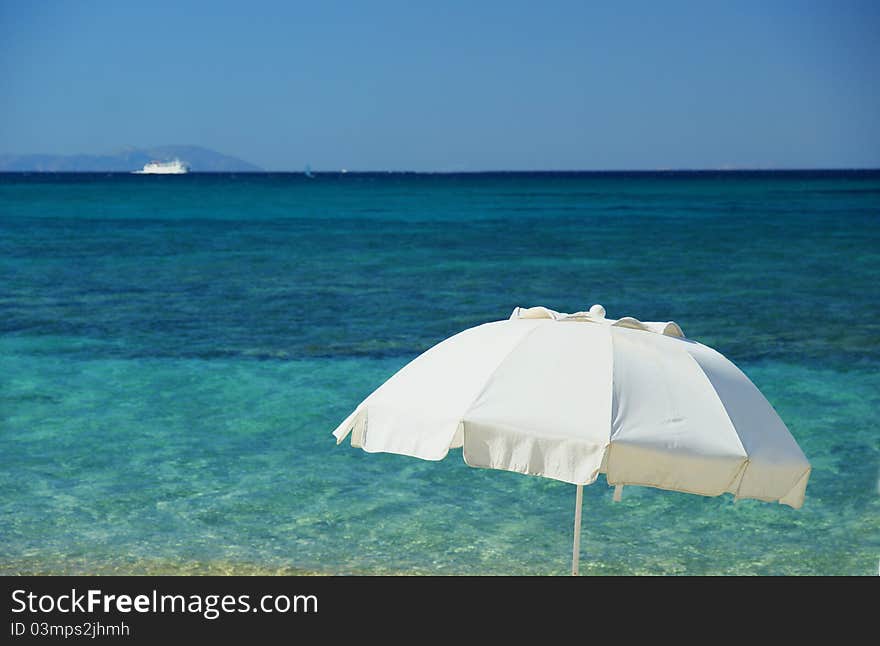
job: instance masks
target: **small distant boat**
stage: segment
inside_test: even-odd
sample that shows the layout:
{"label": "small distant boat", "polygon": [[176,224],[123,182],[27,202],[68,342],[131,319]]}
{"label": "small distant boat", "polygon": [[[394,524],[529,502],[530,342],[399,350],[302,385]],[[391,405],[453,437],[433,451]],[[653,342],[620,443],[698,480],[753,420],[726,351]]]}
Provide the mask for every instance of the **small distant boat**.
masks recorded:
{"label": "small distant boat", "polygon": [[314,176],[311,170],[311,169],[310,165],[306,165],[304,173],[305,177],[309,178],[313,178]]}
{"label": "small distant boat", "polygon": [[143,166],[143,170],[133,171],[136,174],[185,174],[189,172],[189,167],[183,162],[178,159],[174,159],[166,162],[156,161],[151,161]]}

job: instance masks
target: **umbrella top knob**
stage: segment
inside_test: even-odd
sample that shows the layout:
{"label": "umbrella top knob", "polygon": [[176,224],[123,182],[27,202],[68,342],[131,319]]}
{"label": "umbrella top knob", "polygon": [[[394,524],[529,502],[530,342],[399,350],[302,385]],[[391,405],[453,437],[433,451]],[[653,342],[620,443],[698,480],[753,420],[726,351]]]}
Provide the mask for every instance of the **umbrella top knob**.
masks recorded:
{"label": "umbrella top knob", "polygon": [[605,318],[606,312],[605,308],[599,304],[595,304],[590,307],[589,312],[590,315],[595,318]]}

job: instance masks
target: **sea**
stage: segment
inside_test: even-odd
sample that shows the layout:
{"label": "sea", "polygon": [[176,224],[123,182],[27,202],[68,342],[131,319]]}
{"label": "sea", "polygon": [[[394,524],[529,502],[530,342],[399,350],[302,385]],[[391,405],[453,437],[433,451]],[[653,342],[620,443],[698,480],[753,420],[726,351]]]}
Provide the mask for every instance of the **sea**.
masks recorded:
{"label": "sea", "polygon": [[678,322],[689,337],[713,346],[740,366],[774,406],[813,465],[804,508],[627,486],[618,504],[603,477],[584,489],[582,575],[878,575],[880,555],[880,171],[397,174],[393,173],[199,174],[160,176],[117,174],[0,174],[0,574],[401,574],[566,575],[570,566],[575,487],[552,480],[467,467],[457,449],[439,463],[336,445],[331,433],[365,396],[422,351],[464,328],[508,317],[514,308],[541,305],[569,313],[602,303],[609,317]]}

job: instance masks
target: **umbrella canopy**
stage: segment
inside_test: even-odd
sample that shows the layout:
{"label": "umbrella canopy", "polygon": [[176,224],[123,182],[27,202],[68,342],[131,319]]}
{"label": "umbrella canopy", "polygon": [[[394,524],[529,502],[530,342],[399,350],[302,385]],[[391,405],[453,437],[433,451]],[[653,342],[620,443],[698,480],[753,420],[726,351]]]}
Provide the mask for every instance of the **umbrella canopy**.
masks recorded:
{"label": "umbrella canopy", "polygon": [[516,308],[509,319],[472,327],[434,346],[404,367],[364,400],[333,433],[340,444],[350,432],[352,445],[370,452],[390,452],[431,460],[443,459],[451,448],[461,447],[466,464],[547,477],[578,485],[592,484],[602,472],[611,486],[638,485],[711,496],[732,493],[735,497],[775,501],[798,508],[802,505],[811,466],[780,418],[758,389],[734,364],[713,349],[687,338],[676,323],[643,323],[634,318],[608,319],[602,306],[595,305],[587,312],[565,314],[542,307]]}

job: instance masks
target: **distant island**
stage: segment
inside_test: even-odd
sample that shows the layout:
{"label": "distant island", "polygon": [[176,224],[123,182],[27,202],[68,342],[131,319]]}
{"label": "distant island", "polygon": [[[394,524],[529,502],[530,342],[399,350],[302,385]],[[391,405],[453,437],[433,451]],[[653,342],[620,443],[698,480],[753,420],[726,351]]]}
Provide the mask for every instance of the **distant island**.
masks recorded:
{"label": "distant island", "polygon": [[126,147],[119,151],[102,155],[91,155],[87,154],[65,155],[30,154],[18,155],[0,154],[0,172],[129,172],[141,169],[149,161],[167,161],[179,159],[187,164],[192,172],[261,172],[263,169],[246,161],[198,146],[186,145],[167,145],[149,148]]}

